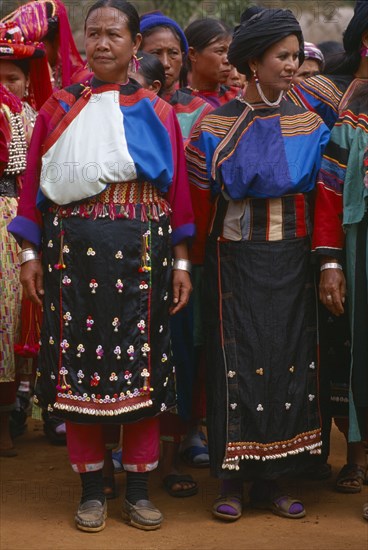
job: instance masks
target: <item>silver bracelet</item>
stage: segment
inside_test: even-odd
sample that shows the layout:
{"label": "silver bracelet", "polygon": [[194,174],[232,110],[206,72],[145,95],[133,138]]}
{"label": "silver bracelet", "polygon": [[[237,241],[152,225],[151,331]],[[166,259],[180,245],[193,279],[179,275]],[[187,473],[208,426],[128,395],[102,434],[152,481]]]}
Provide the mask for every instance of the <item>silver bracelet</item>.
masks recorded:
{"label": "silver bracelet", "polygon": [[40,257],[36,250],[32,248],[26,248],[21,251],[18,255],[18,260],[20,265],[22,265],[27,262],[31,260],[38,260],[41,258]]}
{"label": "silver bracelet", "polygon": [[190,261],[191,260],[183,259],[175,259],[173,265],[173,270],[180,270],[187,271],[190,275],[191,271],[192,265]]}
{"label": "silver bracelet", "polygon": [[325,264],[321,265],[320,270],[321,272],[327,269],[336,269],[343,270],[342,265],[336,262],[331,262],[329,263],[323,263]]}

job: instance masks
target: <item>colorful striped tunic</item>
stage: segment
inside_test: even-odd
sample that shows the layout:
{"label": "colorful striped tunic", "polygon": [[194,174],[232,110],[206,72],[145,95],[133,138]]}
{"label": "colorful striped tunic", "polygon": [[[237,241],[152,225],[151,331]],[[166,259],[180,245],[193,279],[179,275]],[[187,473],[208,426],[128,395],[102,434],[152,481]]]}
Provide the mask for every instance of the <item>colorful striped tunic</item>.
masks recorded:
{"label": "colorful striped tunic", "polygon": [[332,131],[330,141],[326,148],[318,180],[315,214],[315,225],[313,237],[313,247],[316,253],[335,258],[341,258],[346,248],[346,271],[348,287],[350,324],[352,328],[352,365],[350,405],[349,417],[350,423],[350,440],[359,442],[364,436],[364,421],[362,409],[368,406],[368,377],[367,373],[368,355],[367,336],[368,316],[367,283],[368,277],[367,232],[368,220],[368,184],[366,159],[368,147],[368,80],[355,79],[344,98],[341,108],[341,114]]}
{"label": "colorful striped tunic", "polygon": [[179,89],[169,98],[167,100],[173,108],[178,119],[184,142],[184,147],[188,144],[193,128],[200,123],[203,118],[214,109],[200,97],[193,96],[186,92],[186,89]]}
{"label": "colorful striped tunic", "polygon": [[[261,231],[260,239],[273,240],[279,238],[286,238],[292,233],[296,236],[310,235],[310,228],[305,226],[306,193],[313,190],[323,149],[328,139],[329,132],[318,116],[288,102],[282,102],[279,109],[259,108],[251,109],[240,100],[234,100],[206,117],[195,133],[186,153],[197,232],[192,252],[194,263],[202,263],[205,242],[209,227],[214,198],[221,202],[221,195],[234,200],[228,201],[223,216],[229,218],[225,228],[220,230],[220,236],[226,238],[229,232],[233,232],[231,239],[256,238],[257,232]],[[256,198],[264,198],[262,208]],[[260,163],[259,154],[263,157]]]}
{"label": "colorful striped tunic", "polygon": [[317,386],[317,359],[315,297],[310,252],[311,226],[308,195],[314,188],[322,154],[330,132],[317,115],[284,100],[278,108],[268,108],[264,104],[251,106],[240,100],[233,100],[205,117],[186,150],[193,203],[198,231],[194,245],[195,260],[202,264],[204,251],[205,320],[207,372],[207,415],[211,471],[218,477],[240,476],[244,479],[273,478],[302,467],[295,455],[302,453],[319,453],[321,444]]}
{"label": "colorful striped tunic", "polygon": [[286,96],[294,103],[318,114],[330,129],[333,127],[339,115],[339,105],[345,92],[354,78],[350,75],[318,75],[307,79],[297,85],[293,86]]}
{"label": "colorful striped tunic", "polygon": [[183,88],[181,89],[183,92],[202,99],[207,103],[214,109],[226,104],[230,101],[241,95],[241,91],[236,87],[231,86],[221,85],[217,91],[199,90],[194,89],[190,87]]}

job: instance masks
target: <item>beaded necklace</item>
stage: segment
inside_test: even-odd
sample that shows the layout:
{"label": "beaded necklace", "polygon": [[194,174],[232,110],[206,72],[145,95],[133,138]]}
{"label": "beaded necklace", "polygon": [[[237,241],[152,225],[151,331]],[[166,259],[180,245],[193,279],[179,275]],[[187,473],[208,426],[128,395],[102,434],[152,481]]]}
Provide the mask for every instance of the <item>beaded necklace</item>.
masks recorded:
{"label": "beaded necklace", "polygon": [[12,138],[9,145],[9,158],[6,169],[3,171],[7,174],[12,175],[17,175],[25,171],[26,165],[27,144],[26,142],[24,129],[22,119],[20,113],[14,113],[10,110],[8,114],[11,128]]}
{"label": "beaded necklace", "polygon": [[279,96],[276,101],[273,102],[269,100],[268,99],[263,92],[256,70],[253,71],[253,72],[256,88],[260,97],[265,104],[271,107],[278,107],[281,102],[282,98],[283,98],[284,93],[283,89],[280,93]]}

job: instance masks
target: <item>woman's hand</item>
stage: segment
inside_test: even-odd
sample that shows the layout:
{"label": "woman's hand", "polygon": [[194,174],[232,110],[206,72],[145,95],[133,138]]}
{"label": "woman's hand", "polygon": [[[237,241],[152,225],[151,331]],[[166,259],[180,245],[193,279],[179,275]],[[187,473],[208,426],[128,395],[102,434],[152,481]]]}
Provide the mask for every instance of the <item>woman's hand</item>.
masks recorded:
{"label": "woman's hand", "polygon": [[22,263],[20,274],[20,281],[23,286],[26,298],[30,299],[31,301],[40,306],[42,306],[42,302],[41,298],[44,294],[43,283],[43,272],[40,260],[30,260],[23,264]]}
{"label": "woman's hand", "polygon": [[170,314],[173,315],[175,314],[187,305],[190,295],[192,291],[192,285],[190,275],[187,271],[176,269],[172,271],[173,298],[173,302],[169,310]]}
{"label": "woman's hand", "polygon": [[342,270],[333,268],[331,269],[326,269],[321,272],[319,287],[319,297],[321,301],[330,312],[336,316],[341,316],[344,312],[344,305],[346,293],[346,283],[344,274]]}

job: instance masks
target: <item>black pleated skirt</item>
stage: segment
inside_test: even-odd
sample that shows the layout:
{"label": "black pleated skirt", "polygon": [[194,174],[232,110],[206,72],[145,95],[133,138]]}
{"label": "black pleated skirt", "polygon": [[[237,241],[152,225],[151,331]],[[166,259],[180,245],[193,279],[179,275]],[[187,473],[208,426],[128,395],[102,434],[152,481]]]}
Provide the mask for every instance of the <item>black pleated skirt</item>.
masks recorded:
{"label": "black pleated skirt", "polygon": [[212,474],[218,477],[271,478],[295,472],[303,467],[305,453],[320,453],[321,442],[317,380],[318,371],[316,329],[316,295],[310,256],[310,238],[306,237],[273,242],[241,241],[224,241],[210,237],[207,246],[205,272],[205,319],[207,355],[207,415],[210,457]]}

